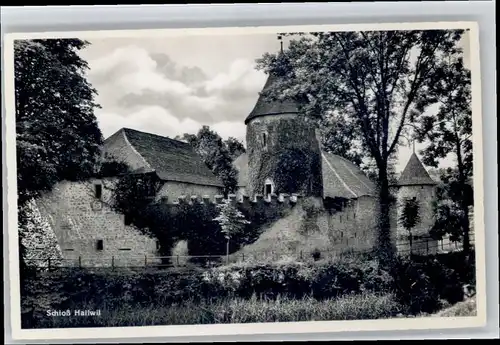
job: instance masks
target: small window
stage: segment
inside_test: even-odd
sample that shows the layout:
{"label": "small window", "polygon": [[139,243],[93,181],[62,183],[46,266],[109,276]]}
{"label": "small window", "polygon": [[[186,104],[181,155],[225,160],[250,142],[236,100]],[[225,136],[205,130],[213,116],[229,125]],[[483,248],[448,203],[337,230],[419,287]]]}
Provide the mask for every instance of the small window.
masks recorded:
{"label": "small window", "polygon": [[100,200],[101,200],[102,196],[102,185],[100,184],[95,184],[95,197]]}
{"label": "small window", "polygon": [[412,197],[412,201],[416,201],[418,199],[416,197]]}
{"label": "small window", "polygon": [[340,236],[342,239],[344,235],[343,232],[340,232]]}
{"label": "small window", "polygon": [[103,240],[97,240],[96,247],[96,248],[98,251],[102,251],[103,249]]}
{"label": "small window", "polygon": [[123,251],[129,251],[132,249],[128,248],[121,248],[118,250]]}
{"label": "small window", "polygon": [[124,224],[127,226],[132,224],[132,219],[130,215],[129,214],[125,214],[124,217]]}
{"label": "small window", "polygon": [[263,133],[262,135],[263,147],[266,148],[267,148],[267,133]]}

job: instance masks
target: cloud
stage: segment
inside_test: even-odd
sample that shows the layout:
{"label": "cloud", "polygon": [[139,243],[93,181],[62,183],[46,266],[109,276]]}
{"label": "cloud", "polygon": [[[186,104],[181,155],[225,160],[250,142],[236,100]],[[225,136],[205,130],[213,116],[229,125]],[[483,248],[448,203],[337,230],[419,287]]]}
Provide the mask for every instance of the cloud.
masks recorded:
{"label": "cloud", "polygon": [[203,125],[208,125],[218,131],[224,137],[232,136],[244,139],[245,128],[243,121],[254,105],[266,78],[262,72],[256,71],[252,60],[239,58],[229,62],[226,69],[210,76],[197,66],[185,66],[175,61],[165,53],[151,52],[138,45],[126,45],[103,53],[89,61],[90,70],[88,74],[89,80],[99,93],[97,100],[102,107],[96,114],[105,136],[111,135],[114,131],[126,126],[162,135],[173,136],[187,132],[194,133]]}
{"label": "cloud", "polygon": [[[105,137],[107,137],[124,127],[129,128],[169,137],[174,138],[185,133],[197,133],[204,124],[189,118],[178,119],[162,107],[156,106],[149,106],[126,114],[122,114],[110,112],[101,112],[98,117],[99,125]],[[244,142],[246,130],[245,125],[241,122],[234,122],[226,121],[213,124],[210,127],[218,133],[224,140],[231,136],[236,138]]]}

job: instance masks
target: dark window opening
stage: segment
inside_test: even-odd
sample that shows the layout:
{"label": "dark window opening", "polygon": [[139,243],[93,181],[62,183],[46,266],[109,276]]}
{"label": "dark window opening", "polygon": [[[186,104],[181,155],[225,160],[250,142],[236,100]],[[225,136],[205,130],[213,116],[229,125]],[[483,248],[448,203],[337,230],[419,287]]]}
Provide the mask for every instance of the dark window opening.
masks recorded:
{"label": "dark window opening", "polygon": [[124,224],[127,225],[127,226],[132,224],[132,219],[130,215],[129,214],[125,214],[124,217]]}
{"label": "dark window opening", "polygon": [[266,148],[267,146],[267,134],[265,133],[263,133],[262,137],[263,143],[263,147]]}
{"label": "dark window opening", "polygon": [[266,184],[265,189],[265,195],[268,196],[271,194],[272,194],[272,185],[270,184]]}
{"label": "dark window opening", "polygon": [[132,249],[128,248],[121,248],[118,250],[123,251],[129,251]]}
{"label": "dark window opening", "polygon": [[66,249],[63,250],[65,251],[74,251],[74,249],[68,248]]}
{"label": "dark window opening", "polygon": [[102,197],[102,185],[100,184],[96,184],[95,187],[95,197],[100,200]]}
{"label": "dark window opening", "polygon": [[416,201],[416,197],[412,197],[412,200],[415,201]]}
{"label": "dark window opening", "polygon": [[344,236],[343,232],[340,232],[340,237],[343,238],[343,234]]}
{"label": "dark window opening", "polygon": [[102,251],[103,249],[103,240],[97,240],[96,247],[96,248],[98,251]]}

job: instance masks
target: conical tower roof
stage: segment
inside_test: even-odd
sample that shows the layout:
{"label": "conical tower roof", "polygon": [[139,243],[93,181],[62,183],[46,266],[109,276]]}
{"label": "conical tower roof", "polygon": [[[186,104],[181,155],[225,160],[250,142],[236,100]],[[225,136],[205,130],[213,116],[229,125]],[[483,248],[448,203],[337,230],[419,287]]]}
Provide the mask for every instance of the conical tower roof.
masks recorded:
{"label": "conical tower roof", "polygon": [[399,179],[397,184],[398,186],[413,185],[435,185],[436,183],[430,176],[425,168],[415,153],[413,153],[408,162]]}
{"label": "conical tower roof", "polygon": [[261,94],[270,89],[275,83],[279,82],[280,78],[274,74],[270,74],[256,103],[253,109],[245,120],[245,124],[246,124],[253,119],[260,116],[270,115],[291,114],[298,114],[298,105],[296,102],[289,100],[272,100],[268,99]]}

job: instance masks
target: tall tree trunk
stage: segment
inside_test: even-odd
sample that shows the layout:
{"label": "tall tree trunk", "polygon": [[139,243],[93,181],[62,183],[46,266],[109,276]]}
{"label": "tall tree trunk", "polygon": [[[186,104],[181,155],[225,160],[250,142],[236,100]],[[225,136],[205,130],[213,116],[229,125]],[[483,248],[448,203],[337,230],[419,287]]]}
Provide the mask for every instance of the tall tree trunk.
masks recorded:
{"label": "tall tree trunk", "polygon": [[466,191],[467,183],[465,174],[464,170],[464,166],[460,144],[461,143],[457,142],[457,158],[459,177],[460,198],[459,202],[462,213],[462,217],[461,222],[463,234],[463,249],[465,254],[468,255],[470,252],[471,247],[470,244],[470,231],[469,210],[467,196]]}
{"label": "tall tree trunk", "polygon": [[383,264],[390,264],[390,263],[394,257],[394,247],[392,242],[390,218],[390,212],[392,200],[389,190],[389,184],[387,170],[387,165],[379,167],[379,196],[380,210],[378,224],[377,245],[376,252],[379,259]]}

